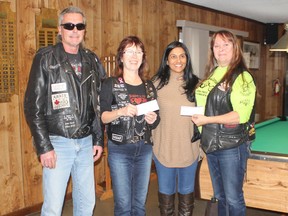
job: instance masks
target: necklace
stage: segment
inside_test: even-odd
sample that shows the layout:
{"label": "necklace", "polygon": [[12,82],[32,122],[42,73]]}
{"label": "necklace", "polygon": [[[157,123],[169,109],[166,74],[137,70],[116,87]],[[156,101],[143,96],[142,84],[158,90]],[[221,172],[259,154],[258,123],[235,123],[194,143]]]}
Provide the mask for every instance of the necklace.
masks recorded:
{"label": "necklace", "polygon": [[[135,128],[135,133],[139,136],[143,136],[145,132],[144,129],[144,123],[143,123],[145,119],[145,115],[141,115],[143,116],[141,117],[142,116],[137,116],[134,118],[136,123],[139,123],[137,124],[142,126],[139,127],[138,125],[138,129],[142,128],[140,132],[137,131],[137,125]],[[139,119],[138,117],[139,117],[141,118]]]}

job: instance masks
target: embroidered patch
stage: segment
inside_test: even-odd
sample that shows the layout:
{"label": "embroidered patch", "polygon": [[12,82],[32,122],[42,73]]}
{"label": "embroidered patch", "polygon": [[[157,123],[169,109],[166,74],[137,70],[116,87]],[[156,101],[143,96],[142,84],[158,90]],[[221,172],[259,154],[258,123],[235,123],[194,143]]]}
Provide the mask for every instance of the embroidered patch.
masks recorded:
{"label": "embroidered patch", "polygon": [[65,114],[63,118],[64,122],[64,127],[67,129],[71,128],[75,128],[76,127],[76,123],[75,116],[71,114],[67,114],[66,116]]}
{"label": "embroidered patch", "polygon": [[126,100],[128,97],[129,96],[125,93],[119,93],[118,96],[121,100]]}
{"label": "embroidered patch", "polygon": [[67,86],[65,82],[63,83],[57,83],[51,84],[51,88],[52,92],[56,92],[65,91],[67,90]]}
{"label": "embroidered patch", "polygon": [[116,134],[112,134],[112,141],[122,142],[123,140],[123,136],[121,135]]}
{"label": "embroidered patch", "polygon": [[54,94],[50,97],[52,97],[52,101],[53,109],[56,110],[64,108],[66,108],[70,107],[69,97],[68,93],[61,93],[57,94]]}

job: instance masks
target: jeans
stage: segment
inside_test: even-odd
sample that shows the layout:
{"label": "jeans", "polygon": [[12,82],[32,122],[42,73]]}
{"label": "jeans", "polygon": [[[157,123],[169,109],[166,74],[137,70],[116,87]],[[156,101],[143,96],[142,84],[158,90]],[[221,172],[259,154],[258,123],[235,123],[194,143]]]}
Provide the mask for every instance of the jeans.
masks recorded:
{"label": "jeans", "polygon": [[108,161],[110,168],[111,178],[114,197],[114,215],[117,216],[144,216],[146,213],[145,207],[148,190],[150,175],[152,159],[152,146],[148,144],[144,144],[144,140],[131,144],[124,144],[118,145],[113,143],[112,141],[108,140]]}
{"label": "jeans", "polygon": [[72,175],[73,216],[89,216],[93,215],[93,211],[95,204],[94,166],[92,140],[92,136],[79,139],[70,139],[59,136],[49,136],[57,156],[56,168],[52,169],[47,168],[43,168],[43,189],[44,201],[41,213],[42,216],[60,216],[62,212],[63,203],[70,174]]}
{"label": "jeans", "polygon": [[234,148],[217,151],[207,154],[207,159],[212,182],[214,192],[214,196],[218,199],[218,215],[225,216],[246,216],[246,207],[243,192],[243,185],[244,177],[246,172],[247,164],[247,160],[249,156],[250,151],[249,144],[245,143],[239,146]]}
{"label": "jeans", "polygon": [[177,168],[172,168],[166,167],[159,162],[155,156],[153,154],[153,158],[157,172],[159,192],[163,194],[170,195],[175,194],[176,192],[176,183],[178,186],[178,192],[183,195],[188,194],[194,192],[195,178],[198,162],[198,160],[195,160],[190,166]]}

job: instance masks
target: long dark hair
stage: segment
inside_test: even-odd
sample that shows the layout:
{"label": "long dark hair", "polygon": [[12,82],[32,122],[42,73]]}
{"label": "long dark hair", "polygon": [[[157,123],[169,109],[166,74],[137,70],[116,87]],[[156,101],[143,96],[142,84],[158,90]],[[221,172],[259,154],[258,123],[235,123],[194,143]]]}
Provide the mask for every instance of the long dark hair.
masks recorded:
{"label": "long dark hair", "polygon": [[186,82],[182,85],[188,100],[192,102],[193,100],[194,102],[194,96],[193,92],[199,80],[199,78],[195,75],[194,75],[192,67],[191,58],[188,49],[185,44],[182,43],[178,41],[174,41],[167,46],[162,57],[161,63],[159,68],[156,74],[152,77],[152,81],[156,81],[159,80],[159,82],[157,86],[156,87],[157,90],[161,89],[162,87],[168,84],[170,77],[171,73],[169,65],[167,65],[168,58],[170,53],[174,48],[179,47],[183,48],[185,52],[186,58],[187,58],[186,67],[184,68],[183,79]]}
{"label": "long dark hair", "polygon": [[142,41],[136,36],[127,36],[121,41],[117,50],[116,61],[115,75],[118,77],[121,76],[123,76],[123,62],[121,61],[124,53],[124,50],[128,47],[135,45],[135,46],[140,47],[143,53],[142,59],[142,63],[139,68],[138,73],[140,77],[142,80],[146,80],[147,79],[146,75],[147,77],[148,66],[146,58],[146,53],[144,45]]}

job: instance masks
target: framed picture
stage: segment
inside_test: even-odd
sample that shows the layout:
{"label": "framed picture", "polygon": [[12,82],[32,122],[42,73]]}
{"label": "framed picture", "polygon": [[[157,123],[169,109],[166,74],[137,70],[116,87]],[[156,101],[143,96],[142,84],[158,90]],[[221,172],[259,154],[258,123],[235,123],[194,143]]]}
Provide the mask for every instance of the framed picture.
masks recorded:
{"label": "framed picture", "polygon": [[243,51],[245,60],[248,67],[248,68],[255,69],[259,69],[260,63],[260,43],[251,42],[243,41]]}

